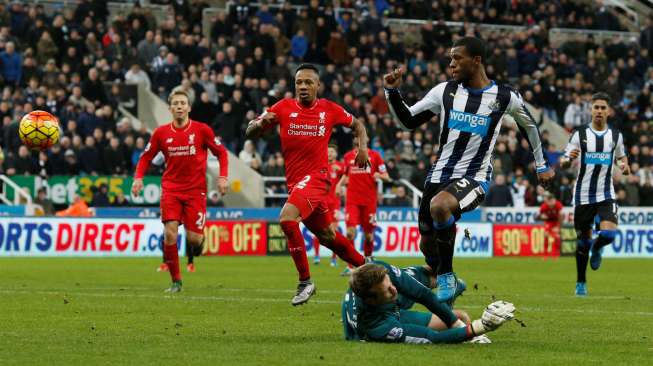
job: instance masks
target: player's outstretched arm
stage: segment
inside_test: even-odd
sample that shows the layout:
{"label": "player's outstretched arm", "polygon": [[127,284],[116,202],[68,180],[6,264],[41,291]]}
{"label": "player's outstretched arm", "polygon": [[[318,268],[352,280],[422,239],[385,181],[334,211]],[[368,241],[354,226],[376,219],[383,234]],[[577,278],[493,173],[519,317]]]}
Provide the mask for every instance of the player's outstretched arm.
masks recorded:
{"label": "player's outstretched arm", "polygon": [[475,337],[497,329],[498,327],[514,318],[515,306],[511,303],[504,301],[496,301],[486,307],[480,319],[474,320],[469,327]]}
{"label": "player's outstretched arm", "polygon": [[555,173],[549,164],[544,153],[541,137],[536,122],[528,110],[522,98],[517,92],[510,91],[510,100],[507,112],[514,118],[521,133],[528,141],[534,156],[537,174],[540,185],[547,187],[553,180]]}
{"label": "player's outstretched arm", "polygon": [[265,131],[268,127],[277,121],[277,117],[275,113],[271,112],[266,112],[260,116],[249,122],[246,131],[246,137],[249,139],[256,139],[260,137]]}
{"label": "player's outstretched arm", "polygon": [[389,108],[394,119],[398,121],[401,127],[406,130],[413,130],[422,124],[428,122],[439,110],[441,103],[438,102],[441,97],[438,93],[441,91],[434,88],[421,100],[409,108],[404,101],[398,88],[401,84],[402,78],[404,70],[401,66],[383,76],[385,93]]}

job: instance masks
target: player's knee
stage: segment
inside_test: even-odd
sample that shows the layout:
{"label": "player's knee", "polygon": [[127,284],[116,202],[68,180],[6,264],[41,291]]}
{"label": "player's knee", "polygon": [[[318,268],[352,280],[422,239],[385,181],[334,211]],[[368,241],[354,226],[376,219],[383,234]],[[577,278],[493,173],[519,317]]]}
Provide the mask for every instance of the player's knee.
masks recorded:
{"label": "player's knee", "polygon": [[374,236],[373,233],[374,232],[366,232],[365,235],[365,240],[368,241],[373,241]]}
{"label": "player's knee", "polygon": [[450,208],[452,204],[449,199],[443,198],[440,196],[436,196],[431,200],[430,205],[430,209],[431,215],[433,219],[441,221],[447,219],[452,213]]}
{"label": "player's knee", "polygon": [[600,238],[607,244],[611,244],[615,239],[617,234],[617,230],[611,229],[609,230],[603,230],[599,231],[599,238]]}
{"label": "player's knee", "polygon": [[576,252],[580,254],[585,255],[588,253],[592,243],[591,239],[578,239],[577,241],[577,245]]}
{"label": "player's knee", "polygon": [[318,240],[322,243],[330,244],[331,243],[335,240],[335,231],[328,228],[326,229],[322,230],[317,234]]}
{"label": "player's knee", "polygon": [[176,231],[168,229],[165,229],[164,234],[165,244],[168,245],[172,245],[177,243],[178,235]]}
{"label": "player's knee", "polygon": [[354,228],[348,228],[347,231],[347,238],[350,240],[354,240],[356,233],[356,229]]}

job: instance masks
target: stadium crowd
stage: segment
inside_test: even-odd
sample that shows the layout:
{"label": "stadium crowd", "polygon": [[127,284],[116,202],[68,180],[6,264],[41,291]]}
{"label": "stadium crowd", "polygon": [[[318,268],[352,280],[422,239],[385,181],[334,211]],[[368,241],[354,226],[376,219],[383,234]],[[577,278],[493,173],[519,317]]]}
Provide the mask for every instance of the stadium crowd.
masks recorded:
{"label": "stadium crowd", "polygon": [[[404,179],[421,188],[438,149],[438,118],[412,132],[399,131],[389,114],[380,77],[392,66],[402,64],[408,70],[401,93],[413,104],[437,83],[447,79],[447,48],[456,37],[469,34],[482,36],[488,43],[487,71],[491,78],[514,85],[529,103],[568,130],[589,122],[589,99],[593,91],[604,90],[612,97],[614,110],[609,122],[623,132],[634,175],[616,178],[620,205],[653,205],[653,81],[653,25],[647,21],[637,42],[617,36],[602,44],[590,38],[551,47],[548,30],[552,27],[577,27],[621,31],[619,20],[597,4],[582,4],[569,0],[551,2],[491,0],[483,1],[367,1],[339,0],[340,8],[315,0],[297,12],[290,1],[254,6],[243,0],[212,19],[209,37],[201,33],[202,10],[209,5],[202,1],[150,1],[172,6],[172,13],[159,23],[147,8],[135,5],[128,14],[108,18],[107,2],[82,0],[77,7],[46,15],[42,4],[0,3],[0,115],[2,119],[0,173],[10,175],[131,175],[150,134],[145,129],[135,130],[129,118],[119,116],[118,97],[120,83],[140,84],[164,98],[175,88],[187,90],[193,103],[191,118],[210,124],[230,150],[264,176],[282,176],[285,169],[278,138],[272,134],[255,143],[243,139],[246,123],[282,97],[293,95],[292,68],[302,61],[321,65],[322,95],[342,105],[354,115],[366,119],[372,147],[384,156],[392,180]],[[537,188],[534,167],[527,141],[513,128],[504,126],[494,155],[495,183],[488,194],[487,205],[538,205],[545,193]],[[25,113],[36,109],[50,111],[60,119],[64,134],[59,145],[46,152],[31,153],[18,140],[18,122]],[[394,32],[382,22],[386,17],[445,20],[528,26],[525,30],[480,32],[471,22],[456,30],[441,22],[416,25]],[[565,205],[570,203],[574,172],[563,171],[552,189]],[[341,156],[352,146],[351,135],[337,127],[333,135]],[[561,154],[543,135],[549,161],[556,163]],[[387,204],[406,204],[405,190],[389,186],[400,198]],[[284,192],[283,183],[269,187],[273,192]]]}

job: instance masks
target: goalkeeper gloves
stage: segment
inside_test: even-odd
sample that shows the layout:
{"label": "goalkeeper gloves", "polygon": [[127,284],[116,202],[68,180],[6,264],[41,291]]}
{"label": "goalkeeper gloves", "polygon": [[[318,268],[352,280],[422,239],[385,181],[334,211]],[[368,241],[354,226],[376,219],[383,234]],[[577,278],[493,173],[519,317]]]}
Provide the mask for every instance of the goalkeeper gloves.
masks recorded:
{"label": "goalkeeper gloves", "polygon": [[475,336],[487,333],[496,329],[504,323],[514,318],[515,306],[511,303],[503,301],[496,301],[486,307],[480,319],[472,321],[471,326],[472,331]]}

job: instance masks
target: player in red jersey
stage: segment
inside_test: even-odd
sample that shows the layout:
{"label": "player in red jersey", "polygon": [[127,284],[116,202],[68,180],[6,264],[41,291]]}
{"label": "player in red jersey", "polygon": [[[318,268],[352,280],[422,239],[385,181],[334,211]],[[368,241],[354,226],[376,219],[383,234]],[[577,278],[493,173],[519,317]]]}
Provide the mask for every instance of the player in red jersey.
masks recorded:
{"label": "player in red jersey", "polygon": [[[345,219],[347,228],[347,237],[353,241],[355,237],[358,225],[361,225],[364,233],[364,244],[363,246],[364,256],[371,259],[373,252],[374,244],[373,240],[376,223],[377,197],[377,178],[387,182],[391,181],[386,169],[385,163],[379,153],[373,150],[369,150],[369,164],[362,168],[357,165],[355,161],[355,157],[358,153],[358,141],[354,137],[354,148],[345,154],[343,160],[345,167],[345,172],[339,183],[339,186],[346,184],[345,215]],[[343,274],[349,274],[350,267]]]}
{"label": "player in red jersey", "polygon": [[315,284],[311,281],[305,245],[299,226],[299,220],[316,236],[322,245],[326,246],[347,262],[357,266],[364,264],[364,259],[355,249],[352,242],[330,226],[331,221],[327,201],[329,186],[327,149],[333,126],[340,125],[351,128],[353,132],[361,141],[359,152],[355,159],[357,164],[364,166],[367,162],[367,135],[363,123],[355,118],[340,106],[326,99],[316,98],[320,86],[319,71],[314,65],[302,64],[297,69],[295,75],[296,98],[286,98],[279,101],[263,114],[254,120],[250,121],[246,133],[247,138],[255,138],[274,125],[279,124],[282,153],[286,162],[286,180],[290,196],[280,212],[280,224],[288,241],[288,247],[299,275],[299,283],[296,294],[290,303],[295,306],[307,302],[315,292]]}
{"label": "player in red jersey", "polygon": [[218,189],[222,194],[226,193],[227,187],[228,157],[227,151],[208,125],[189,119],[190,106],[187,94],[182,91],[173,91],[168,98],[170,112],[173,116],[173,121],[155,129],[137,165],[132,190],[133,196],[138,196],[143,188],[143,178],[150,164],[159,151],[163,153],[166,164],[162,179],[162,193],[160,202],[161,219],[164,224],[164,255],[173,283],[167,292],[180,292],[182,287],[177,246],[178,227],[180,223],[184,225],[188,242],[192,247],[196,256],[202,253],[204,240],[203,232],[206,212],[206,189],[207,149],[211,151],[219,160],[220,166]]}
{"label": "player in red jersey", "polygon": [[[328,144],[328,168],[329,180],[331,185],[329,191],[327,204],[331,214],[332,221],[330,225],[334,230],[337,230],[338,222],[340,219],[340,209],[341,205],[340,194],[336,191],[336,187],[341,178],[344,173],[344,167],[343,163],[337,160],[338,152],[336,144]],[[319,252],[320,244],[318,240],[314,240],[314,249],[315,251],[314,264],[320,264],[320,257]],[[331,259],[331,266],[335,266],[337,257],[334,252]]]}
{"label": "player in red jersey", "polygon": [[545,195],[545,200],[540,207],[538,215],[538,219],[544,221],[545,231],[549,240],[553,240],[552,245],[556,247],[560,247],[560,228],[562,220],[561,212],[563,208],[562,203],[556,199],[552,193],[548,192]]}

